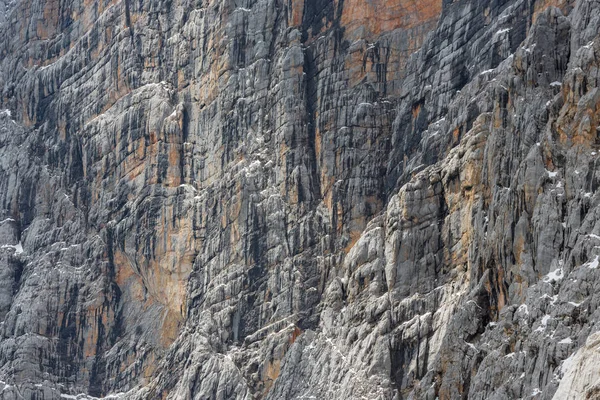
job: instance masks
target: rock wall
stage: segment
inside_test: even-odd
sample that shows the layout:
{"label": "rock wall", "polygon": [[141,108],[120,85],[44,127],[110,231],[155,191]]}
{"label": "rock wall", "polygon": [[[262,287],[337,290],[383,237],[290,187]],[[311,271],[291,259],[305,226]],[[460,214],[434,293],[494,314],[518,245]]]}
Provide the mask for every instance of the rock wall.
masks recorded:
{"label": "rock wall", "polygon": [[0,275],[0,374],[2,399],[120,398],[127,399],[281,399],[304,398],[359,399],[419,399],[594,398],[599,374],[592,366],[600,300],[597,293],[600,240],[598,150],[599,7],[594,1],[458,0],[454,2],[391,0],[240,0],[108,1],[0,0]]}

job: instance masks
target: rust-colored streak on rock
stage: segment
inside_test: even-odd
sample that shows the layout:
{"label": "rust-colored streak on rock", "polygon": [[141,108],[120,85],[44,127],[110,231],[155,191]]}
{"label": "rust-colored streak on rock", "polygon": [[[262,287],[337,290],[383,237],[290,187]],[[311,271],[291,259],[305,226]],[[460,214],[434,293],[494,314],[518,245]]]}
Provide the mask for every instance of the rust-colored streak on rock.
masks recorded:
{"label": "rust-colored streak on rock", "polygon": [[304,5],[304,0],[291,0],[291,9],[290,11],[291,15],[289,21],[289,25],[292,26],[298,26],[301,24],[303,15]]}
{"label": "rust-colored streak on rock", "polygon": [[440,0],[428,0],[424,1],[410,0],[396,0],[392,1],[386,0],[352,0],[344,2],[344,9],[342,15],[342,25],[346,27],[350,30],[364,27],[371,34],[378,35],[384,32],[388,32],[398,28],[409,29],[437,19],[441,12],[441,8],[442,4]]}
{"label": "rust-colored streak on rock", "polygon": [[293,344],[296,340],[302,333],[302,331],[299,327],[295,326],[292,332],[292,334],[290,338],[290,344]]}
{"label": "rust-colored streak on rock", "polygon": [[567,8],[574,3],[570,0],[538,0],[534,2],[534,9],[532,19],[532,23],[535,23],[539,15],[543,12],[550,7],[556,7],[560,9],[566,13]]}

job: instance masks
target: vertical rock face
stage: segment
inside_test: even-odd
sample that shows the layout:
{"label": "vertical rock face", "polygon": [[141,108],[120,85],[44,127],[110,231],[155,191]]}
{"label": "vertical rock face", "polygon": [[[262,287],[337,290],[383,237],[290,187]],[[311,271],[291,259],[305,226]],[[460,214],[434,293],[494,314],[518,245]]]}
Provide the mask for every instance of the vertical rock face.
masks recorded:
{"label": "vertical rock face", "polygon": [[353,0],[102,1],[0,0],[0,253],[0,397],[4,399],[116,398],[131,399],[320,399],[593,398],[599,394],[596,355],[599,307],[600,224],[598,154],[600,11],[595,1],[459,1]]}

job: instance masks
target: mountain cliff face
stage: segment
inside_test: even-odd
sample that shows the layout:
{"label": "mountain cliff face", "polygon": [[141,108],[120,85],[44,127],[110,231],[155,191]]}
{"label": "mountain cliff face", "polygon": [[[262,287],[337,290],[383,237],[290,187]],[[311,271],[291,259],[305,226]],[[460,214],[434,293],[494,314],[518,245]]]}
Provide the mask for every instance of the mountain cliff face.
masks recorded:
{"label": "mountain cliff face", "polygon": [[0,398],[5,399],[344,399],[590,399],[600,397],[600,201],[600,89],[600,4],[592,0],[420,0],[72,0],[0,0]]}

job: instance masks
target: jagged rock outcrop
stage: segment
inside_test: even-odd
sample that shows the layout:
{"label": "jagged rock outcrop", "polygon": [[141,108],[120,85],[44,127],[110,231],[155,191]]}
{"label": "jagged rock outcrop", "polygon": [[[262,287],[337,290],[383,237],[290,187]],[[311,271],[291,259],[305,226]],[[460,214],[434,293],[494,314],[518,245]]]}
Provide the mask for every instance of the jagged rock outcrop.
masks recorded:
{"label": "jagged rock outcrop", "polygon": [[599,317],[600,251],[598,147],[599,5],[591,0],[567,2],[513,0],[503,1],[311,0],[85,1],[19,0],[0,2],[0,300],[0,397],[4,399],[116,398],[131,399],[318,399],[595,398],[599,376],[594,363]]}

